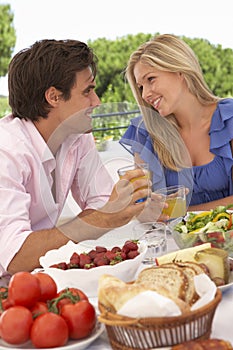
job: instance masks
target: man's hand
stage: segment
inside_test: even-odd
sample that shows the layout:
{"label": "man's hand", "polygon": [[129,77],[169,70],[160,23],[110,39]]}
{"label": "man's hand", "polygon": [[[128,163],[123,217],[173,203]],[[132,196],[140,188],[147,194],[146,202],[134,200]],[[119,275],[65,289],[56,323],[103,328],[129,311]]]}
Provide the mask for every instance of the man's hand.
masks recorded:
{"label": "man's hand", "polygon": [[150,197],[151,193],[151,182],[148,178],[142,177],[145,175],[142,169],[139,168],[128,172],[116,183],[114,187],[109,200],[100,210],[101,213],[105,214],[104,216],[111,228],[121,226],[128,223],[132,218],[138,215],[144,208],[147,201],[135,203],[141,199]]}

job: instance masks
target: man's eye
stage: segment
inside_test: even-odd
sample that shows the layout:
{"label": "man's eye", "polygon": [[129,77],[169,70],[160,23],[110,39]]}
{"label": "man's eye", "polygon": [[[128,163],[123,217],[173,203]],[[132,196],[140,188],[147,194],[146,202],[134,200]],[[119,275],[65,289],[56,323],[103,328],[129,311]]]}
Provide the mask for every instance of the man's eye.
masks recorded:
{"label": "man's eye", "polygon": [[84,92],[84,94],[89,94],[90,93],[92,89],[90,87],[88,90],[87,88]]}

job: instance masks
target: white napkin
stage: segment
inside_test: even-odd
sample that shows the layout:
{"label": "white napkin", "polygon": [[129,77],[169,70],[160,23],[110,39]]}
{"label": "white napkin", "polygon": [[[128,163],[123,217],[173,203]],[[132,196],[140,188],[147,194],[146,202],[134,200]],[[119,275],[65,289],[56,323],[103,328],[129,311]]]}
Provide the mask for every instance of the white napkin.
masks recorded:
{"label": "white napkin", "polygon": [[207,304],[214,299],[216,292],[217,288],[214,282],[205,274],[201,274],[194,276],[194,283],[196,291],[200,298],[197,301],[197,302],[192,305],[191,310],[195,310]]}
{"label": "white napkin", "polygon": [[[181,311],[178,305],[172,300],[154,291],[145,291],[140,293],[126,302],[117,313],[125,316],[137,318],[144,317],[160,317],[177,316],[181,315]],[[213,300],[215,296],[217,288],[214,282],[205,274],[200,274],[194,277],[194,283],[196,291],[200,297],[196,303],[191,307],[191,310],[195,310],[199,308]]]}
{"label": "white napkin", "polygon": [[147,291],[140,293],[126,302],[122,307],[122,308],[118,310],[118,314],[130,317],[138,318],[143,317],[155,317],[172,316],[176,316],[181,315],[180,309],[176,303],[172,300],[154,291]]}

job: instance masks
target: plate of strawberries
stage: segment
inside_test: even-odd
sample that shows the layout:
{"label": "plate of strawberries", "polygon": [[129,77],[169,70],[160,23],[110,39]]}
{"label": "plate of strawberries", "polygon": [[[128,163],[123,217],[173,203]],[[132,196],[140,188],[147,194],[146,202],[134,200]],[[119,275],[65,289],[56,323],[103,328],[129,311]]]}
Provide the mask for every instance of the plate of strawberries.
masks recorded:
{"label": "plate of strawberries", "polygon": [[132,240],[126,240],[125,242],[118,245],[105,245],[93,240],[94,241],[86,241],[76,244],[70,241],[65,245],[57,249],[49,251],[43,256],[40,259],[40,263],[45,273],[51,275],[58,285],[58,289],[63,289],[67,287],[74,287],[82,289],[90,297],[97,297],[98,285],[98,279],[103,274],[110,274],[119,278],[126,282],[134,280],[137,271],[147,251],[147,247],[144,242]]}

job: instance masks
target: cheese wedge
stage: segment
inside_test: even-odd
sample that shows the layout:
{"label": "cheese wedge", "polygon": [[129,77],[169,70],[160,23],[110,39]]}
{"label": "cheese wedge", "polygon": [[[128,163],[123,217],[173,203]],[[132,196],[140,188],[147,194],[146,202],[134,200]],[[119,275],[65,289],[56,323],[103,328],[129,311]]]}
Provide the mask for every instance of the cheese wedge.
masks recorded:
{"label": "cheese wedge", "polygon": [[180,261],[191,261],[196,262],[195,255],[197,252],[208,248],[211,248],[211,244],[209,243],[205,243],[194,247],[184,249],[172,252],[162,256],[156,258],[156,262],[158,266],[166,263]]}
{"label": "cheese wedge", "polygon": [[230,266],[229,267],[228,253],[224,250],[217,248],[212,248],[214,247],[206,249],[196,252],[195,257],[196,262],[200,263],[201,264],[205,264],[208,268],[210,276],[210,277],[213,281],[216,278],[220,278],[224,280],[226,285],[229,282]]}

